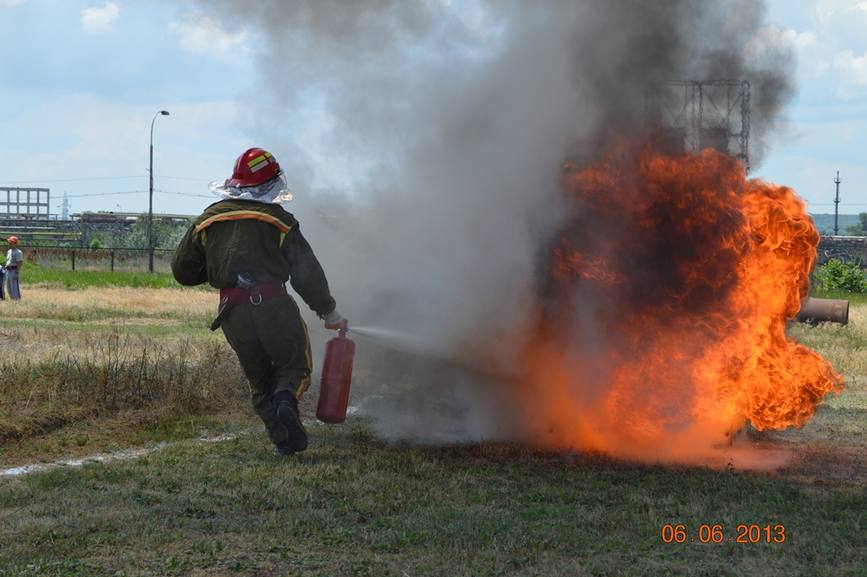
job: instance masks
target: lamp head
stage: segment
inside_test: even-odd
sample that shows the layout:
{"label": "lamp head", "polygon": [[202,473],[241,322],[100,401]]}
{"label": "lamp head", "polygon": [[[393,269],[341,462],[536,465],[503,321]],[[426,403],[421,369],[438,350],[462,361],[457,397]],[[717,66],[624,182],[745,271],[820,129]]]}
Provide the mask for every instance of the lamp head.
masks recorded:
{"label": "lamp head", "polygon": [[170,114],[169,111],[164,110],[160,110],[162,111],[159,111],[159,114],[168,116]]}

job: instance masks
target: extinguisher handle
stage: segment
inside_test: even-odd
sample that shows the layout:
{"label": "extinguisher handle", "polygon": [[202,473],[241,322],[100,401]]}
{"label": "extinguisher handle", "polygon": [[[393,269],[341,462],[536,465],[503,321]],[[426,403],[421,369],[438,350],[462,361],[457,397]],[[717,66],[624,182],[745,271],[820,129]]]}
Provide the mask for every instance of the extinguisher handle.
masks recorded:
{"label": "extinguisher handle", "polygon": [[348,327],[346,327],[339,329],[338,334],[341,337],[346,337],[346,335],[348,331]]}

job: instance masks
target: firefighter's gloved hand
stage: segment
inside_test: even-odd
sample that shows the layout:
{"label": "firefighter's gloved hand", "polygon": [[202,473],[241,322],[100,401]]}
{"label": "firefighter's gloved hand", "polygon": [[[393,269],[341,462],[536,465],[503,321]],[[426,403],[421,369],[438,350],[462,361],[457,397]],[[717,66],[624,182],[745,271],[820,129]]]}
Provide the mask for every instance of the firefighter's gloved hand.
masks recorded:
{"label": "firefighter's gloved hand", "polygon": [[324,317],[324,325],[326,330],[338,330],[345,331],[348,327],[348,321],[337,312],[336,307],[333,311]]}

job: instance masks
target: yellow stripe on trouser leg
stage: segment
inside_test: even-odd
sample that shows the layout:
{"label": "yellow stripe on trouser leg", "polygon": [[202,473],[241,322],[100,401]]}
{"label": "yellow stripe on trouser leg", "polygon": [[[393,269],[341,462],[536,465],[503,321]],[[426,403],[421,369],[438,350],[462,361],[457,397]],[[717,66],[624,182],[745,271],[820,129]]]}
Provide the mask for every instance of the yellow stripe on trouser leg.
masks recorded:
{"label": "yellow stripe on trouser leg", "polygon": [[[306,324],[302,318],[301,323],[305,333],[306,341],[305,353],[306,355],[308,367],[312,370],[312,354],[308,329]],[[311,380],[309,372],[299,383],[294,396],[299,400],[309,387]]]}

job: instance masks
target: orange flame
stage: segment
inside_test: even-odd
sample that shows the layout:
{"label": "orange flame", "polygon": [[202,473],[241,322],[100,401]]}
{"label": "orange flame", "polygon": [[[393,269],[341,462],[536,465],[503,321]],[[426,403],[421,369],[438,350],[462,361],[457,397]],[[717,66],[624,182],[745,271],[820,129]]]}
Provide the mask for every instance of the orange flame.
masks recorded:
{"label": "orange flame", "polygon": [[520,405],[527,413],[531,437],[544,445],[601,451],[638,458],[693,461],[706,456],[749,422],[759,431],[803,425],[826,394],[842,389],[842,378],[819,355],[786,337],[785,328],[807,294],[819,237],[802,203],[792,189],[746,178],[740,161],[715,151],[672,157],[658,154],[649,146],[620,145],[596,165],[583,168],[564,166],[563,187],[581,206],[581,215],[561,234],[552,256],[550,286],[524,351],[529,376],[521,388]]}

